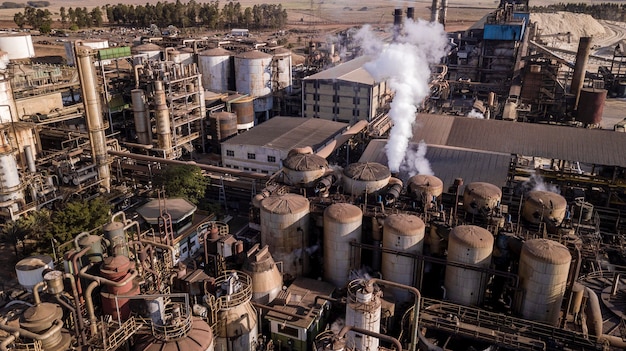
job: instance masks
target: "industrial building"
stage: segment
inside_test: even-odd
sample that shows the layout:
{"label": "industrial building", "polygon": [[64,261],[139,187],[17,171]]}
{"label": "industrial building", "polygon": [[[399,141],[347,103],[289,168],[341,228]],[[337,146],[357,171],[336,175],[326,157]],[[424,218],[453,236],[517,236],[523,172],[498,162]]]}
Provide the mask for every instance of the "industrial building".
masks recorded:
{"label": "industrial building", "polygon": [[[306,68],[295,67],[288,49],[245,38],[150,38],[132,47],[110,47],[102,41],[76,41],[67,46],[73,66],[27,64],[33,53],[30,35],[0,35],[0,63],[6,65],[0,84],[0,217],[5,225],[44,208],[60,208],[74,200],[100,197],[116,206],[107,224],[81,233],[66,243],[52,243],[52,254],[21,258],[14,267],[17,282],[0,294],[0,350],[216,350],[221,351],[400,350],[621,350],[626,348],[626,225],[622,215],[626,210],[625,133],[599,128],[606,99],[620,95],[622,56],[602,59],[597,73],[588,70],[590,39],[581,38],[574,62],[533,39],[535,28],[528,13],[528,2],[502,2],[483,22],[461,32],[444,34],[446,52],[429,65],[423,85],[428,94],[420,103],[411,100],[404,159],[399,169],[392,169],[394,127],[393,104],[403,92],[391,90],[391,81],[375,81],[365,66],[372,58],[365,55],[321,71],[312,51]],[[211,182],[198,206],[183,198],[168,198],[152,182],[170,165],[196,165]],[[413,22],[414,8],[394,10],[394,22],[383,35],[391,46]],[[446,24],[447,0],[433,1],[431,21]],[[430,173],[417,165],[428,162]]]}

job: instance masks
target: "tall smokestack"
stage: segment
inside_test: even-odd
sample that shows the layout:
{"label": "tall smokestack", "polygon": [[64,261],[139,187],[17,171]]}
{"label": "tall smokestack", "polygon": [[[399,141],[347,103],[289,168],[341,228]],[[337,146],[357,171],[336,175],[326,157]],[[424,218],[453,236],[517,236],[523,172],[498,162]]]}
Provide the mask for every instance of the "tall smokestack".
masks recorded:
{"label": "tall smokestack", "polygon": [[440,23],[445,27],[447,19],[448,0],[441,0],[441,8]]}
{"label": "tall smokestack", "polygon": [[100,100],[96,87],[96,78],[95,69],[92,60],[93,51],[90,47],[84,46],[78,40],[75,44],[76,65],[80,80],[83,103],[85,107],[86,123],[90,139],[92,158],[96,165],[98,172],[98,176],[101,181],[101,185],[109,193],[111,185],[109,162],[107,152],[106,137],[105,132],[106,128],[104,123]]}
{"label": "tall smokestack", "polygon": [[586,71],[586,66],[591,46],[592,37],[581,37],[579,40],[579,44],[577,52],[575,65],[571,84],[570,88],[570,92],[576,96],[574,107],[575,110],[578,105],[579,96],[584,82]]}
{"label": "tall smokestack", "polygon": [[408,7],[407,10],[407,19],[414,19],[414,11],[415,11],[414,7]]}
{"label": "tall smokestack", "polygon": [[164,151],[166,158],[170,158],[172,154],[172,136],[170,118],[169,110],[166,101],[166,97],[162,81],[155,81],[154,84],[155,90],[155,94],[154,98],[156,114],[155,118],[156,120],[156,127],[158,147]]}
{"label": "tall smokestack", "polygon": [[397,38],[400,32],[401,27],[402,23],[402,9],[398,8],[396,8],[395,10],[394,8],[393,21],[393,36],[394,40]]}
{"label": "tall smokestack", "polygon": [[437,0],[432,0],[431,11],[431,22],[438,22],[439,14],[439,1]]}

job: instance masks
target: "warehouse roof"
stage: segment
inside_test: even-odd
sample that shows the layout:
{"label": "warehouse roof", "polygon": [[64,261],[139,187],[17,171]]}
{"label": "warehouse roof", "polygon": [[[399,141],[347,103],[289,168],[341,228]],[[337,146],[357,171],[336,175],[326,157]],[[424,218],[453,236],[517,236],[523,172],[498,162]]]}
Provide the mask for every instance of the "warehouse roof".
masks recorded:
{"label": "warehouse roof", "polygon": [[304,80],[336,80],[352,82],[370,85],[374,85],[376,82],[372,76],[363,68],[363,65],[371,60],[371,58],[367,56],[361,56],[354,59],[328,69],[304,78]]}
{"label": "warehouse roof", "polygon": [[295,148],[311,146],[315,152],[336,136],[345,130],[348,124],[321,119],[313,118],[283,117],[275,117],[257,126],[222,143],[224,145],[253,145],[288,151]]}
{"label": "warehouse roof", "polygon": [[[506,185],[510,158],[509,154],[475,150],[470,150],[452,147],[432,145],[428,145],[426,155],[435,176],[442,180],[444,186],[444,190],[451,186],[454,182],[455,178],[462,178],[465,184],[476,182],[487,182],[495,185],[501,187]],[[387,158],[385,152],[386,140],[372,140],[369,144],[359,160],[361,162],[377,162],[387,165]]]}
{"label": "warehouse roof", "polygon": [[626,160],[621,151],[626,149],[626,133],[618,133],[610,130],[577,128],[565,126],[531,123],[521,123],[498,120],[488,120],[438,115],[419,114],[414,131],[413,142],[423,140],[429,145],[440,145],[509,154],[514,154],[580,162],[590,164],[626,167]]}

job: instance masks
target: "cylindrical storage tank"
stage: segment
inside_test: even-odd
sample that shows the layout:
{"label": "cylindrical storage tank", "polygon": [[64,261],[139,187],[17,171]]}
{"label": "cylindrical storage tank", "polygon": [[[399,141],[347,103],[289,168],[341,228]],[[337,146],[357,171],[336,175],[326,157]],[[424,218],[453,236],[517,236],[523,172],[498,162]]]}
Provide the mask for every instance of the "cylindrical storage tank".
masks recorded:
{"label": "cylindrical storage tank", "polygon": [[[346,306],[346,325],[355,327],[377,333],[380,333],[381,309],[380,291],[375,291],[374,286],[367,286],[366,282],[362,280],[351,281],[348,287],[348,302]],[[377,338],[349,331],[347,336],[354,340],[354,346],[355,350],[371,350],[373,351],[378,350],[379,343],[379,339]]]}
{"label": "cylindrical storage tank", "polygon": [[150,123],[148,118],[149,116],[146,111],[146,105],[144,91],[141,89],[133,89],[131,92],[132,105],[135,127],[138,143],[148,145],[152,143],[151,136],[151,128]]}
{"label": "cylindrical storage tank", "polygon": [[16,105],[14,98],[10,78],[6,75],[0,75],[0,106],[4,107],[0,109],[0,123],[14,122],[18,121],[18,113]]}
{"label": "cylindrical storage tank", "polygon": [[37,255],[22,259],[16,264],[15,268],[19,284],[27,291],[32,291],[32,288],[38,283],[43,281],[43,272],[48,269],[54,269],[53,259],[49,256],[45,255]]}
{"label": "cylindrical storage tank", "polygon": [[192,317],[190,329],[181,338],[170,338],[166,340],[162,337],[148,334],[141,335],[132,350],[141,351],[178,351],[182,350],[189,351],[214,351],[214,336],[211,327],[199,317]]}
{"label": "cylindrical storage tank", "polygon": [[210,122],[210,127],[212,139],[216,145],[230,137],[237,134],[237,118],[236,114],[228,112],[223,111],[221,112],[213,112],[209,114]]}
{"label": "cylindrical storage tank", "polygon": [[[425,223],[418,217],[413,215],[403,214],[391,214],[385,220],[383,228],[383,235],[382,246],[384,249],[393,250],[403,253],[412,254],[421,254],[423,249],[423,241],[425,233]],[[418,261],[411,257],[402,256],[395,253],[383,252],[381,271],[384,279],[409,286],[413,286],[416,274],[416,266]],[[411,296],[407,290],[392,289],[393,294],[396,298],[398,302],[408,301]]]}
{"label": "cylindrical storage tank", "polygon": [[35,52],[33,44],[31,34],[13,33],[4,33],[0,35],[0,50],[4,51],[8,53],[8,58],[11,60],[27,59],[30,58],[35,57]]}
{"label": "cylindrical storage tank", "polygon": [[136,45],[131,48],[131,53],[134,55],[142,55],[142,57],[138,63],[143,62],[142,60],[153,61],[159,61],[161,58],[161,54],[162,48],[156,44],[150,43],[146,43],[144,44]]}
{"label": "cylindrical storage tank", "polygon": [[391,176],[389,168],[379,163],[373,162],[364,163],[360,162],[358,163],[353,163],[344,168],[343,175],[344,191],[349,194],[358,195],[365,193],[369,194],[381,189],[387,185]]}
{"label": "cylindrical storage tank", "polygon": [[518,312],[526,319],[550,324],[556,326],[560,316],[560,310],[566,287],[571,260],[571,254],[565,246],[557,242],[547,239],[532,239],[523,244],[520,258],[518,275],[520,279],[520,285],[523,290],[522,301]]}
{"label": "cylindrical storage tank", "polygon": [[258,331],[257,327],[258,321],[256,311],[250,302],[251,296],[251,280],[249,276],[242,272],[237,272],[232,271],[216,279],[216,285],[222,290],[217,302],[220,309],[217,313],[218,320],[223,322],[218,324],[216,330],[216,350],[254,350],[253,346],[258,340]]}
{"label": "cylindrical storage tank", "polygon": [[571,296],[571,300],[569,313],[573,315],[577,315],[581,310],[583,295],[584,297],[585,286],[579,282],[575,282],[572,287]]}
{"label": "cylindrical storage tank", "polygon": [[605,101],[607,96],[607,90],[603,89],[587,88],[582,88],[580,94],[576,116],[576,120],[587,125],[596,125],[601,123]]}
{"label": "cylindrical storage tank", "polygon": [[[480,268],[489,268],[491,261],[494,239],[491,233],[485,229],[474,225],[461,225],[452,229],[449,235],[448,252],[447,261],[468,265]],[[488,275],[482,272],[454,266],[448,264],[446,267],[445,278],[446,298],[454,303],[470,306],[473,305],[479,305],[482,301],[483,294]]]}
{"label": "cylindrical storage tank", "polygon": [[23,202],[24,197],[23,186],[20,180],[19,173],[14,152],[7,152],[9,153],[0,154],[0,202],[7,203],[5,202],[14,201],[12,203],[2,206],[14,213],[20,210],[19,202]]}
{"label": "cylindrical storage tank", "polygon": [[103,233],[108,245],[109,251],[112,256],[121,255],[129,257],[128,248],[126,235],[124,229],[124,224],[120,222],[112,222],[103,226]]}
{"label": "cylindrical storage tank", "polygon": [[286,158],[283,162],[283,167],[284,181],[289,185],[296,185],[305,187],[309,187],[314,185],[316,181],[328,171],[328,163],[326,159],[315,154],[310,154],[296,153]]}
{"label": "cylindrical storage tank", "polygon": [[[103,314],[112,315],[116,321],[118,318],[125,319],[130,315],[130,300],[127,298],[122,298],[116,299],[116,295],[122,295],[131,296],[138,295],[140,291],[137,282],[132,279],[125,284],[120,286],[105,285],[101,292],[101,301]],[[102,277],[117,282],[123,281],[131,274],[130,271],[133,267],[134,263],[126,256],[119,255],[106,257],[103,261],[100,267],[100,273]]]}
{"label": "cylindrical storage tank", "polygon": [[237,94],[233,94],[235,95],[230,95],[223,99],[223,102],[227,103],[230,107],[230,111],[237,115],[237,130],[247,130],[255,126],[255,121],[254,98],[250,96],[243,95]]}
{"label": "cylindrical storage tank", "polygon": [[481,182],[474,182],[467,185],[464,190],[463,197],[463,205],[466,212],[473,214],[488,214],[500,204],[502,193],[501,189],[493,184]]}
{"label": "cylindrical storage tank", "polygon": [[195,63],[195,56],[193,48],[183,47],[179,49],[179,57],[180,63],[184,64],[185,65],[189,65]]}
{"label": "cylindrical storage tank", "polygon": [[531,223],[536,224],[543,222],[555,227],[559,225],[564,219],[567,207],[567,202],[564,197],[558,194],[551,192],[539,190],[535,190],[529,192],[526,196],[522,210],[522,215],[524,219]]}
{"label": "cylindrical storage tank", "polygon": [[309,201],[304,196],[293,194],[286,194],[278,196],[271,196],[262,200],[260,216],[261,224],[261,239],[263,245],[268,245],[273,257],[276,262],[283,262],[283,273],[288,274],[293,278],[307,274],[309,269],[309,258],[305,250],[309,244]]}
{"label": "cylindrical storage tank", "polygon": [[166,156],[170,156],[172,152],[172,134],[170,116],[165,93],[163,81],[155,81],[154,84],[155,93],[154,102],[155,110],[156,128],[158,147],[163,150]]}
{"label": "cylindrical storage tank", "polygon": [[62,293],[65,289],[64,288],[64,273],[60,271],[56,270],[50,270],[42,276],[46,283],[47,289],[47,293],[55,295]]}
{"label": "cylindrical storage tank", "polygon": [[262,112],[271,110],[273,106],[273,100],[271,96],[272,88],[272,56],[257,50],[253,50],[239,54],[235,56],[235,82],[236,90],[242,93],[250,95],[254,97],[254,112]]}
{"label": "cylindrical storage tank", "polygon": [[[63,311],[59,305],[45,302],[29,307],[20,318],[20,327],[37,334],[43,334],[51,328],[57,320],[62,323],[63,315]],[[62,329],[41,340],[41,345],[44,351],[64,351],[70,349],[71,338],[68,332]]]}
{"label": "cylindrical storage tank", "polygon": [[[338,288],[344,288],[348,282],[348,278],[351,268],[358,268],[360,265],[360,253],[359,249],[350,245],[352,241],[361,243],[363,213],[360,208],[354,205],[346,203],[337,203],[331,205],[324,210],[324,222],[323,226],[324,234],[323,240],[324,246],[324,280],[332,283]],[[357,267],[351,266],[353,261]]]}
{"label": "cylindrical storage tank", "polygon": [[181,62],[180,57],[180,51],[173,49],[175,50],[167,50],[169,48],[166,48],[166,51],[167,57],[166,59],[175,63],[179,63]]}
{"label": "cylindrical storage tank", "polygon": [[433,199],[438,202],[443,192],[443,184],[442,180],[435,176],[418,174],[408,179],[408,188],[411,194],[419,201],[420,201],[425,208],[431,208],[434,206]]}
{"label": "cylindrical storage tank", "polygon": [[232,59],[233,53],[222,48],[216,48],[203,51],[198,54],[198,64],[200,72],[202,75],[202,81],[203,87],[207,90],[215,92],[224,92],[235,89],[234,88],[231,83],[234,75],[232,63]]}
{"label": "cylindrical storage tank", "polygon": [[272,60],[274,73],[274,82],[272,83],[272,87],[274,91],[280,91],[284,90],[288,93],[292,92],[291,91],[292,83],[292,62],[291,51],[283,47],[280,47],[273,51],[273,56]]}
{"label": "cylindrical storage tank", "polygon": [[9,63],[10,59],[9,60],[9,55],[7,52],[3,51],[0,50],[0,70],[2,70],[6,69]]}
{"label": "cylindrical storage tank", "polygon": [[90,248],[82,258],[86,260],[85,265],[89,262],[93,262],[91,263],[101,262],[103,258],[103,251],[102,238],[97,235],[86,235],[79,238],[78,243],[80,250],[84,249],[88,247]]}
{"label": "cylindrical storage tank", "polygon": [[247,259],[244,265],[244,272],[251,276],[252,284],[252,300],[258,303],[267,304],[273,301],[282,289],[283,283],[282,276],[276,265],[267,245],[260,249],[256,244],[247,254]]}

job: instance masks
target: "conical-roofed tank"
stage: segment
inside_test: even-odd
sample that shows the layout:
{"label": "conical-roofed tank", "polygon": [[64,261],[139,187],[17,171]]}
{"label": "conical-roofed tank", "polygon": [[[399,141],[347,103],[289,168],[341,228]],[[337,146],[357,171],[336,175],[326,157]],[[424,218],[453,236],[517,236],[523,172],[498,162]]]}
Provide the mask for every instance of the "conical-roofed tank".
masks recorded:
{"label": "conical-roofed tank", "polygon": [[408,187],[409,191],[422,205],[426,209],[432,208],[435,204],[433,204],[433,199],[439,200],[443,192],[443,182],[437,177],[430,175],[426,175],[418,174],[408,179]]}
{"label": "conical-roofed tank", "polygon": [[551,192],[539,190],[530,191],[526,197],[522,211],[523,218],[529,222],[534,224],[538,224],[542,222],[554,227],[558,226],[564,219],[567,207],[567,202],[564,197],[558,194]]}
{"label": "conical-roofed tank", "polygon": [[234,90],[233,81],[234,76],[232,59],[233,53],[222,48],[214,48],[203,51],[198,54],[198,65],[202,75],[202,84],[205,89],[214,92],[225,92],[230,90]]}
{"label": "conical-roofed tank", "polygon": [[161,54],[162,48],[156,44],[150,43],[141,44],[131,47],[131,53],[135,55],[142,55],[146,60],[151,61],[157,61],[161,59]]}
{"label": "conical-roofed tank", "polygon": [[[383,228],[383,237],[382,244],[383,248],[411,254],[421,254],[423,249],[423,241],[425,233],[425,224],[419,217],[407,214],[393,214],[388,216],[385,220]],[[382,266],[381,270],[384,279],[401,284],[412,286],[416,277],[415,266],[415,261],[412,257],[401,256],[394,253],[384,252],[382,256]],[[392,289],[393,294],[399,302],[407,301],[411,297],[409,291],[397,289]]]}
{"label": "conical-roofed tank", "polygon": [[571,254],[565,246],[555,241],[547,239],[533,239],[525,242],[522,247],[518,273],[523,294],[519,313],[526,319],[557,325],[560,315],[560,310],[566,287],[571,260]]}
{"label": "conical-roofed tank", "polygon": [[286,158],[283,163],[283,171],[285,178],[285,183],[292,185],[298,185],[306,187],[313,186],[316,181],[328,171],[328,163],[326,159],[313,153],[294,153]]}
{"label": "conical-roofed tank", "polygon": [[253,346],[258,342],[257,319],[257,315],[256,311],[250,302],[252,295],[252,284],[250,276],[242,272],[232,271],[225,271],[224,274],[216,279],[216,285],[218,289],[218,294],[217,304],[220,308],[216,316],[220,322],[216,328],[216,350],[231,350],[235,351],[244,350],[253,350]]}
{"label": "conical-roofed tank", "polygon": [[369,194],[381,189],[387,185],[391,176],[389,168],[379,163],[371,162],[363,163],[362,162],[349,164],[343,171],[343,177],[344,189],[347,194],[360,195],[365,192]]}
{"label": "conical-roofed tank", "polygon": [[[118,295],[134,296],[139,294],[139,287],[136,281],[132,279],[122,286],[106,285],[101,291],[101,297],[102,309],[104,314],[112,315],[114,319],[120,318],[125,319],[130,315],[130,306],[128,298],[115,298]],[[127,257],[122,255],[116,256],[109,256],[104,259],[100,267],[100,275],[105,278],[112,281],[119,282],[124,281],[130,273],[130,270],[134,267],[134,263]]]}
{"label": "conical-roofed tank", "polygon": [[492,184],[483,182],[474,182],[466,185],[463,195],[463,203],[465,211],[472,214],[488,214],[498,206],[502,197],[502,192],[500,188]]}
{"label": "conical-roofed tank", "polygon": [[278,196],[271,196],[262,200],[260,216],[262,244],[268,245],[275,262],[283,262],[283,273],[288,274],[294,278],[308,273],[308,256],[305,251],[307,247],[309,238],[309,201],[305,197],[295,194],[285,194]]}
{"label": "conical-roofed tank", "polygon": [[[352,268],[358,268],[360,261],[360,254],[357,248],[350,245],[351,241],[361,242],[363,213],[360,208],[354,205],[346,203],[337,203],[331,205],[324,210],[324,279],[339,288],[344,288],[348,282],[349,273]],[[352,267],[352,262],[355,262],[356,267]]]}
{"label": "conical-roofed tank", "polygon": [[[355,280],[349,283],[348,290],[348,302],[346,306],[346,325],[368,330],[376,333],[380,332],[381,312],[381,308],[382,304],[380,298],[381,292],[375,285],[369,285],[363,280]],[[360,334],[350,330],[347,335],[354,340],[356,350],[378,350],[379,342],[378,338]]]}
{"label": "conical-roofed tank", "polygon": [[260,249],[257,243],[247,253],[247,258],[244,264],[244,272],[251,276],[252,284],[252,300],[258,303],[267,304],[274,300],[283,287],[283,281],[282,276],[276,265],[267,245]]}
{"label": "conical-roofed tank", "polygon": [[[452,229],[449,235],[448,254],[447,258],[448,262],[453,262],[481,268],[489,268],[491,261],[491,256],[493,249],[494,239],[492,234],[484,228],[472,225],[461,225]],[[488,276],[482,272],[450,265],[447,265],[445,275],[445,286],[447,293],[447,298],[452,302],[465,305],[476,305],[480,304],[483,296],[484,289]]]}

